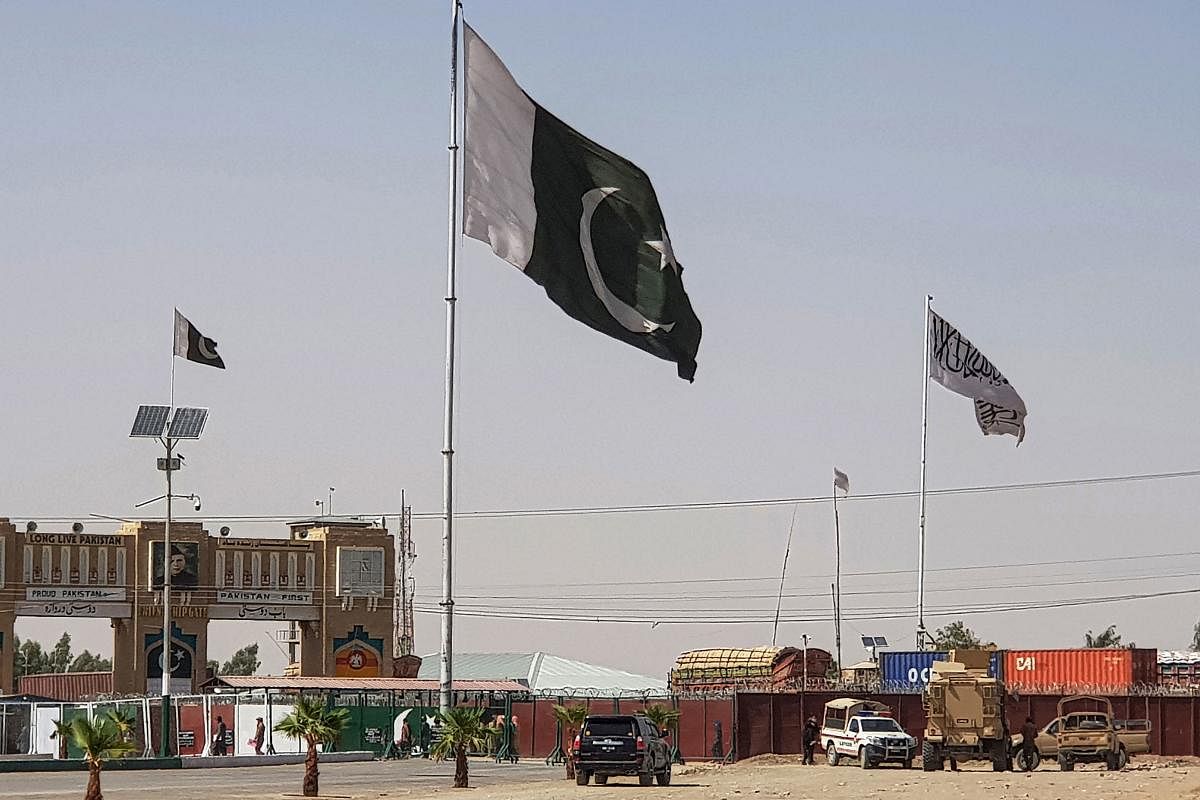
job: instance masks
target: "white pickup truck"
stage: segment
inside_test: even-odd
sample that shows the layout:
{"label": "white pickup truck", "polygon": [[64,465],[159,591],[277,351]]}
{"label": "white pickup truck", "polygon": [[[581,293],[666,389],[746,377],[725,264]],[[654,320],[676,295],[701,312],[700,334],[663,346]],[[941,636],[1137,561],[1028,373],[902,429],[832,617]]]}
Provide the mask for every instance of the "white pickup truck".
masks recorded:
{"label": "white pickup truck", "polygon": [[887,715],[888,707],[877,702],[853,698],[840,698],[826,704],[820,740],[824,747],[829,765],[836,766],[844,758],[854,758],[862,768],[868,769],[883,763],[900,763],[907,769],[911,767],[918,748],[917,740],[907,734],[895,720]]}

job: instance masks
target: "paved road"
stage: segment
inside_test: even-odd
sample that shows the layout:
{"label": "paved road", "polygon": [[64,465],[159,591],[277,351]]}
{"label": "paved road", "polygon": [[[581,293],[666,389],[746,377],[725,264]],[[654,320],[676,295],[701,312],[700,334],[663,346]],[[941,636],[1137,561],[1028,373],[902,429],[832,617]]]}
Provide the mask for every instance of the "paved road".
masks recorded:
{"label": "paved road", "polygon": [[[104,773],[102,783],[106,800],[150,800],[155,797],[170,800],[224,800],[228,798],[275,798],[284,793],[300,794],[303,765],[286,766],[146,771],[116,771]],[[346,763],[320,765],[320,785],[322,796],[364,797],[403,796],[413,790],[450,789],[454,764],[415,759],[402,761]],[[84,793],[87,774],[83,771],[64,773],[0,773],[0,798],[8,800],[78,800]],[[473,761],[470,766],[472,786],[491,787],[507,783],[561,779],[563,767],[547,767],[541,761],[530,759],[515,765]]]}

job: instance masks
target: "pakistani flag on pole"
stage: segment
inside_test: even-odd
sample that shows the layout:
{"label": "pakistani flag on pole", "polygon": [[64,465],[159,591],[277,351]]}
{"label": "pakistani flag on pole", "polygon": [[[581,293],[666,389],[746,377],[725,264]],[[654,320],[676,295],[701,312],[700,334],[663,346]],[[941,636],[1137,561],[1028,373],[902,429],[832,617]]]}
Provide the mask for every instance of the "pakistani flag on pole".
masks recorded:
{"label": "pakistani flag on pole", "polygon": [[1000,371],[952,325],[930,310],[929,315],[929,377],[949,390],[974,400],[977,420],[983,434],[1010,434],[1016,436],[1018,445],[1024,440],[1026,408],[1022,399]]}
{"label": "pakistani flag on pole", "polygon": [[223,360],[216,350],[217,342],[201,334],[195,326],[175,308],[174,329],[174,355],[191,361],[221,369],[226,369]]}
{"label": "pakistani flag on pole", "polygon": [[464,183],[464,234],[490,244],[494,253],[525,272],[566,313],[594,329],[678,364],[678,376],[693,381],[702,328],[682,284],[682,267],[677,261],[650,178],[637,166],[578,133],[530,99],[487,44],[464,24],[466,81]]}

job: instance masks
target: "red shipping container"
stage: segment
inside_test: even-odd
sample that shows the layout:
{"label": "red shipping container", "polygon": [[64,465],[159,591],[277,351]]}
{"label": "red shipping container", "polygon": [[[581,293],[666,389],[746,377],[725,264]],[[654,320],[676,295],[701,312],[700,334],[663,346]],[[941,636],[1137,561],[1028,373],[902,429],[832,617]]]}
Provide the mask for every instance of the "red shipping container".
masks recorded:
{"label": "red shipping container", "polygon": [[111,696],[113,692],[113,672],[48,673],[23,676],[17,679],[17,693],[33,695],[63,702],[75,702],[89,700],[99,696]]}
{"label": "red shipping container", "polygon": [[1093,692],[1122,693],[1137,685],[1148,685],[1157,683],[1157,649],[1135,649],[1008,650],[1004,654],[1004,682],[1009,689],[1031,693],[1066,692]]}

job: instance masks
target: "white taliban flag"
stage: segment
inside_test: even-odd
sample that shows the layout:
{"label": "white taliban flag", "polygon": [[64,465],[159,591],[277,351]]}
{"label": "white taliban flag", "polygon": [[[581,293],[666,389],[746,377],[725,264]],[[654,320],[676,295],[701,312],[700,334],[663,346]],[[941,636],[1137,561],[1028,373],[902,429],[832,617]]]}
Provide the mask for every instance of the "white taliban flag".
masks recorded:
{"label": "white taliban flag", "polygon": [[835,489],[840,489],[849,494],[849,480],[848,475],[835,467],[833,470],[833,482]]}
{"label": "white taliban flag", "polygon": [[974,400],[978,424],[985,435],[997,435],[1010,434],[1016,436],[1019,445],[1025,434],[1026,405],[1016,391],[1000,371],[953,326],[931,310],[929,318],[929,377],[947,389]]}

